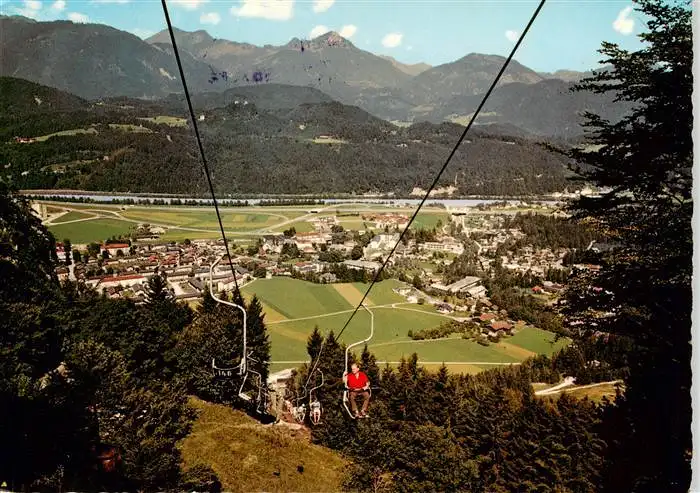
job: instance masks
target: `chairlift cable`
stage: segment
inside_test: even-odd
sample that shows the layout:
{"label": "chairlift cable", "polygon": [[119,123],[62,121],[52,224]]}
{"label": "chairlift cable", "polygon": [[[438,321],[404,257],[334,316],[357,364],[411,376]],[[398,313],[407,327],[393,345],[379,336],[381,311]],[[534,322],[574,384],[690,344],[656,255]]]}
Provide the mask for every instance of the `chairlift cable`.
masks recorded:
{"label": "chairlift cable", "polygon": [[[337,342],[352,320],[359,309],[363,304],[373,286],[378,280],[385,267],[398,246],[402,241],[406,233],[429,197],[459,147],[465,138],[489,97],[495,88],[535,20],[539,15],[547,0],[541,0],[507,58],[475,111],[466,127],[440,170],[404,229],[402,231],[396,243],[376,273],[370,285],[344,325],[336,337]],[[314,369],[320,360],[321,352],[318,353],[316,363]]]}
{"label": "chairlift cable", "polygon": [[185,95],[201,158],[205,172],[216,213],[220,229],[224,243],[234,281],[236,291],[239,291],[236,275],[229,249],[214,189],[208,164],[205,155],[197,123],[185,77],[184,71],[175,39],[173,28],[165,0],[161,0],[162,5],[172,44]]}
{"label": "chairlift cable", "polygon": [[[547,0],[541,0],[503,65],[490,86],[460,137],[415,211],[402,231],[396,243],[376,273],[370,285],[344,325],[336,337],[337,341],[348,326],[374,286],[394,253],[425,203],[436,186],[439,180],[465,138],[489,97],[495,88],[525,37]],[[176,43],[172,25],[167,8],[166,0],[161,1],[183,86],[195,134],[214,204],[221,232],[224,240],[235,285],[238,290],[238,286],[219,210],[202,144],[185,78],[184,72]],[[313,368],[318,365],[323,347],[322,345]]]}
{"label": "chairlift cable", "polygon": [[468,133],[477,117],[508,66],[518,48],[545,4],[546,0],[541,0],[539,4],[502,67],[490,86],[460,137],[440,170],[406,226],[401,233],[396,243],[376,273],[371,283],[359,303],[355,308],[336,338],[338,340],[364,302],[373,286],[378,280],[380,275],[383,271],[398,246],[401,242],[426,201],[437,184],[440,178]]}

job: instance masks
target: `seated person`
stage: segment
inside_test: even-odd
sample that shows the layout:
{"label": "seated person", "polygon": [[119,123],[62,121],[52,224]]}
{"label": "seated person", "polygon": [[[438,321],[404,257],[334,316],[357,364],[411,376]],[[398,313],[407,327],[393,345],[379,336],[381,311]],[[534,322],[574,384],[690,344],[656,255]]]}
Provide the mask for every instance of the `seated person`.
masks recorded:
{"label": "seated person", "polygon": [[[351,366],[351,373],[344,372],[343,380],[349,392],[349,398],[352,410],[357,418],[362,418],[367,417],[367,410],[369,403],[370,395],[369,391],[370,385],[368,378],[364,372],[360,371],[359,367],[357,363],[353,363]],[[358,412],[356,400],[358,395],[363,397],[362,410]]]}

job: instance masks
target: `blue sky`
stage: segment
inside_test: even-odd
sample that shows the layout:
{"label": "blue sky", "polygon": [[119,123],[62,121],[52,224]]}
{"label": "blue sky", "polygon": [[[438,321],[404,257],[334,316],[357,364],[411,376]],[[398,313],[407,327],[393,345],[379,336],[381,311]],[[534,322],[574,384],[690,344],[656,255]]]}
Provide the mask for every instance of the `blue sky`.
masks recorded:
{"label": "blue sky", "polygon": [[[403,63],[425,62],[434,65],[451,62],[471,52],[507,55],[513,47],[515,37],[522,31],[538,2],[529,0],[182,0],[167,0],[171,19],[176,27],[189,31],[204,29],[214,37],[256,44],[284,44],[294,37],[305,38],[331,30],[338,31],[360,48],[379,54],[391,55]],[[549,0],[516,54],[515,59],[536,71],[552,71],[558,69],[586,70],[596,66],[600,56],[596,51],[603,40],[618,43],[624,48],[634,50],[642,46],[637,36],[645,27],[640,13],[633,11],[630,0]],[[69,19],[74,21],[107,24],[145,38],[166,27],[160,0],[0,0],[3,14],[20,14],[40,20]]]}

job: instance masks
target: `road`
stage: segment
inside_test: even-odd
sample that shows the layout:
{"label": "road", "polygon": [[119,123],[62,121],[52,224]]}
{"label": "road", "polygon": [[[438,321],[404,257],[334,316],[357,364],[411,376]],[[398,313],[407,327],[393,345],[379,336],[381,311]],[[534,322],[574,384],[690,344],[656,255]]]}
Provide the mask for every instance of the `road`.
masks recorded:
{"label": "road", "polygon": [[[462,320],[462,317],[453,317],[453,316],[416,309],[408,308],[396,305],[413,305],[413,303],[396,303],[366,306],[371,310],[391,308],[401,310],[412,311],[451,319],[459,321]],[[269,325],[286,323],[327,317],[342,314],[354,312],[354,308],[350,309],[310,316],[297,318],[266,322]]]}

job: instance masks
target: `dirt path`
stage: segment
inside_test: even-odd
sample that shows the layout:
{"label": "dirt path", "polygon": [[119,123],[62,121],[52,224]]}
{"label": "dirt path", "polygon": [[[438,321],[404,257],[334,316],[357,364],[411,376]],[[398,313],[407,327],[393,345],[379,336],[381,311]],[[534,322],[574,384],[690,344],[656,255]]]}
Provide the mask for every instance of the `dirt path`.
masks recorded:
{"label": "dirt path", "polygon": [[575,381],[575,377],[565,377],[564,381],[552,387],[545,389],[540,390],[535,392],[535,395],[539,396],[548,395],[554,394],[559,392],[565,387],[573,385]]}
{"label": "dirt path", "polygon": [[554,395],[560,393],[577,391],[578,390],[592,388],[607,385],[615,385],[624,381],[618,380],[590,384],[579,386],[574,385],[575,377],[567,377],[564,382],[561,383],[556,386],[538,391],[535,392],[535,395],[540,396]]}

